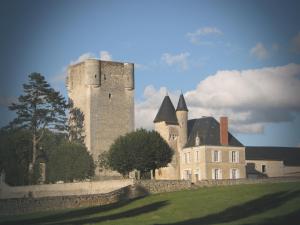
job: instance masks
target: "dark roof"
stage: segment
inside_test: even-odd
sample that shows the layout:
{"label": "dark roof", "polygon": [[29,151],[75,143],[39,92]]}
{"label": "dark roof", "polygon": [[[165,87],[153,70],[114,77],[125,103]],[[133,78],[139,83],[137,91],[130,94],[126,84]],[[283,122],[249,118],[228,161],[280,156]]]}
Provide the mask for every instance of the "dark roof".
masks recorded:
{"label": "dark roof", "polygon": [[177,119],[175,110],[174,105],[173,105],[169,96],[165,96],[165,97],[154,120],[154,123],[164,121],[168,124],[178,124],[178,120]]}
{"label": "dark roof", "polygon": [[[219,123],[215,118],[211,117],[203,117],[203,118],[188,120],[188,138],[187,143],[185,147],[191,147],[195,146],[195,139],[197,135],[199,136],[200,140],[200,145],[210,145],[219,146],[221,145],[220,140],[220,127]],[[241,147],[244,145],[238,141],[233,135],[228,132],[228,146],[232,146]]]}
{"label": "dark roof", "polygon": [[273,160],[284,161],[284,164],[288,166],[300,166],[300,148],[284,147],[272,147],[252,146],[247,146],[246,149],[246,155],[245,153],[246,160]]}
{"label": "dark roof", "polygon": [[181,94],[179,99],[176,111],[188,111],[188,109],[184,98],[183,94]]}

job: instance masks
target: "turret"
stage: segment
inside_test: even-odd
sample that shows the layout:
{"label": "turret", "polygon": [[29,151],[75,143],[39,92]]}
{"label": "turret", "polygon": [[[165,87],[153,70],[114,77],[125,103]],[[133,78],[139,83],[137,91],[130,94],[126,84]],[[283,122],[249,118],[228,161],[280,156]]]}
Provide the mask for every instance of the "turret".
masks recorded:
{"label": "turret", "polygon": [[124,74],[124,83],[125,89],[129,90],[133,90],[134,88],[134,64],[130,63],[124,63],[123,76]]}
{"label": "turret", "polygon": [[101,74],[100,65],[101,65],[99,60],[95,59],[88,59],[84,61],[85,65],[85,84],[95,86],[97,87],[101,85],[101,79],[100,72]]}
{"label": "turret", "polygon": [[179,99],[176,111],[176,115],[179,125],[179,134],[178,145],[179,149],[182,149],[185,145],[187,141],[187,128],[188,114],[188,110],[183,94],[181,94]]}

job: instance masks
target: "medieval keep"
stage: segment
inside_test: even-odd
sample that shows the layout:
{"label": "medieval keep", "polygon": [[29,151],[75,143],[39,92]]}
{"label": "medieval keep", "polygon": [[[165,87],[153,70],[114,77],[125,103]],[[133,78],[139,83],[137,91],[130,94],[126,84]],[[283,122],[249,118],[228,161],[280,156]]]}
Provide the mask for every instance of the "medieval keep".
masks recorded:
{"label": "medieval keep", "polygon": [[82,62],[72,65],[68,68],[67,85],[69,98],[73,101],[74,107],[80,108],[84,115],[85,142],[88,152],[89,150],[96,161],[99,154],[104,151],[108,151],[110,146],[114,141],[118,137],[134,130],[134,64],[128,63],[105,61],[94,59],[87,59]]}

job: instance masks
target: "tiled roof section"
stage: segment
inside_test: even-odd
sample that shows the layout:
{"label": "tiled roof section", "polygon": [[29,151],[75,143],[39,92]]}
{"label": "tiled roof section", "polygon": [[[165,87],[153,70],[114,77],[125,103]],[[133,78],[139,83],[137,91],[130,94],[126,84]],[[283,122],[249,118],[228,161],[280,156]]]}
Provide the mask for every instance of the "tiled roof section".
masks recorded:
{"label": "tiled roof section", "polygon": [[[203,117],[203,118],[188,120],[188,138],[187,143],[185,147],[191,147],[195,146],[195,139],[197,135],[199,136],[200,140],[200,145],[209,145],[220,146],[220,127],[219,123],[215,118],[211,117]],[[228,132],[228,146],[243,147],[243,144],[238,141],[233,135]]]}
{"label": "tiled roof section", "polygon": [[300,166],[300,148],[284,147],[272,147],[252,146],[247,146],[246,149],[246,155],[245,153],[246,160],[275,160],[284,161],[285,166]]}
{"label": "tiled roof section", "polygon": [[165,121],[168,124],[178,124],[178,120],[177,119],[175,110],[174,105],[173,105],[169,96],[165,96],[165,97],[154,120],[154,123],[159,122]]}
{"label": "tiled roof section", "polygon": [[179,99],[176,111],[188,111],[188,110],[184,97],[182,93],[179,98]]}

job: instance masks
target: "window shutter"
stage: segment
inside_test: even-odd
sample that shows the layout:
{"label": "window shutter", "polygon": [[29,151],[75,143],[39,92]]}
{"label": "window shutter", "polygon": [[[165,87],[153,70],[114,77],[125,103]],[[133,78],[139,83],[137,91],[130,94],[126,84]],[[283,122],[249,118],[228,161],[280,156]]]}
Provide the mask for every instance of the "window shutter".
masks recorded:
{"label": "window shutter", "polygon": [[239,159],[239,151],[236,151],[236,162],[239,163],[240,162]]}
{"label": "window shutter", "polygon": [[214,150],[212,150],[211,153],[211,162],[214,162]]}
{"label": "window shutter", "polygon": [[222,169],[219,169],[219,179],[222,179]]}
{"label": "window shutter", "polygon": [[218,162],[222,162],[222,152],[220,151],[218,151]]}
{"label": "window shutter", "polygon": [[230,179],[232,179],[232,172],[233,172],[231,167],[230,172]]}
{"label": "window shutter", "polygon": [[232,151],[229,151],[229,162],[233,162],[232,157]]}

